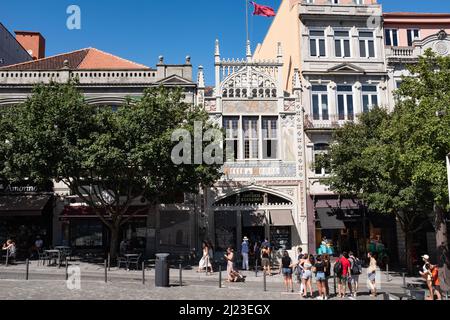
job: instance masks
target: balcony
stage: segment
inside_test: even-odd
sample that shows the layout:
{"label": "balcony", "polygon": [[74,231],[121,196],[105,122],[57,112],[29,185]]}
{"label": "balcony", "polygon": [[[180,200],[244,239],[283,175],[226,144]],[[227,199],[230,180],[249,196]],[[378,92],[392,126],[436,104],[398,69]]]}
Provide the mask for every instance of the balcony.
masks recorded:
{"label": "balcony", "polygon": [[416,47],[386,47],[386,56],[388,60],[389,63],[414,63],[418,61],[418,58],[420,54],[418,48]]}
{"label": "balcony", "polygon": [[355,121],[356,116],[353,116],[353,119],[349,119],[348,116],[344,118],[342,115],[329,115],[327,120],[321,119],[315,120],[311,115],[305,115],[305,130],[309,131],[316,130],[330,130],[337,129],[343,126],[347,123],[351,123]]}

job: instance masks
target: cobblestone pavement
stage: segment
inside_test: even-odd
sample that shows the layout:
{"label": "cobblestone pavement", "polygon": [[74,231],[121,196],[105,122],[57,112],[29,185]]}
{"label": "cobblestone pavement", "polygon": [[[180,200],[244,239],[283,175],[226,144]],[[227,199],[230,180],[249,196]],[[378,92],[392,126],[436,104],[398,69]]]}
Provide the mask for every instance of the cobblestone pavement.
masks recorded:
{"label": "cobblestone pavement", "polygon": [[[266,277],[266,291],[264,291],[264,278],[261,272],[256,276],[254,271],[242,273],[247,276],[245,283],[222,283],[222,288],[219,288],[219,272],[208,276],[204,273],[199,274],[192,270],[183,270],[182,278],[183,286],[179,287],[179,269],[170,269],[170,288],[155,288],[155,270],[146,270],[145,279],[145,284],[142,283],[142,271],[127,271],[122,269],[112,268],[108,273],[108,282],[104,283],[104,266],[82,263],[74,263],[70,266],[79,267],[81,274],[80,289],[70,290],[65,280],[65,266],[59,267],[38,266],[34,261],[30,264],[29,280],[25,280],[26,265],[22,264],[5,267],[0,265],[0,300],[16,300],[30,299],[37,300],[186,300],[303,300],[298,292],[292,293],[285,291],[281,275]],[[360,294],[357,298],[348,297],[344,300],[372,300],[395,299],[394,296],[387,297],[382,293],[402,293],[403,279],[401,275],[390,273],[388,282],[387,275],[384,271],[379,278],[380,285],[378,298],[371,298],[368,293],[365,274],[361,275],[360,282]],[[407,283],[421,285],[422,281],[417,278],[406,278]],[[330,280],[330,290],[333,295],[334,287],[333,280]],[[295,282],[295,290],[298,291],[299,285]],[[222,271],[223,281],[227,275]],[[313,282],[313,288],[317,287]],[[340,300],[333,297],[332,300]]]}

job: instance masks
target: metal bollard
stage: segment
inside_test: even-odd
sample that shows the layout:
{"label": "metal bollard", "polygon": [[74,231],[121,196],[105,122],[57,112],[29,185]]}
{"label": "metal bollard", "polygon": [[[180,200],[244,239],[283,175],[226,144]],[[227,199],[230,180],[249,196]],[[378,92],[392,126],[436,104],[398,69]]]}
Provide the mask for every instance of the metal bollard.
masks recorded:
{"label": "metal bollard", "polygon": [[182,287],[182,265],[180,262],[179,267],[179,277],[180,287]]}
{"label": "metal bollard", "polygon": [[258,261],[256,258],[255,265],[255,277],[258,277]]}
{"label": "metal bollard", "polygon": [[66,256],[65,267],[65,276],[67,282],[68,279],[68,260]]}
{"label": "metal bollard", "polygon": [[111,257],[109,252],[108,254],[108,271],[110,271],[111,263]]}
{"label": "metal bollard", "polygon": [[387,263],[386,268],[387,282],[388,282],[392,281],[390,279],[389,270],[389,266]]}
{"label": "metal bollard", "polygon": [[6,255],[5,266],[8,267],[9,252],[9,248],[7,251],[6,249]]}
{"label": "metal bollard", "polygon": [[107,283],[107,261],[105,258],[104,263],[104,269],[105,283]]}
{"label": "metal bollard", "polygon": [[206,257],[206,277],[208,275],[209,263],[209,257]]}
{"label": "metal bollard", "polygon": [[263,276],[264,282],[264,292],[268,291],[267,290],[267,283],[266,278],[267,276],[265,271],[264,274],[264,278]]}
{"label": "metal bollard", "polygon": [[29,280],[29,259],[26,259],[26,280]]}
{"label": "metal bollard", "polygon": [[144,286],[145,284],[145,263],[143,260],[142,265],[142,282]]}
{"label": "metal bollard", "polygon": [[222,268],[220,264],[219,267],[219,288],[222,288]]}

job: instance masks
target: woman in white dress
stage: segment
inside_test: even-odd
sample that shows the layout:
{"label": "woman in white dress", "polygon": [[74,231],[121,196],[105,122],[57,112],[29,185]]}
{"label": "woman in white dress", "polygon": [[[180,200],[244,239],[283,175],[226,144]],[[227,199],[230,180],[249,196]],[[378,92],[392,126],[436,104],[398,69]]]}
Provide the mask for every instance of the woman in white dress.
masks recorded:
{"label": "woman in white dress", "polygon": [[202,257],[199,263],[199,267],[197,271],[198,272],[202,272],[203,269],[210,269],[210,272],[213,272],[211,261],[209,253],[209,247],[207,243],[205,242],[204,241],[202,245],[203,253]]}

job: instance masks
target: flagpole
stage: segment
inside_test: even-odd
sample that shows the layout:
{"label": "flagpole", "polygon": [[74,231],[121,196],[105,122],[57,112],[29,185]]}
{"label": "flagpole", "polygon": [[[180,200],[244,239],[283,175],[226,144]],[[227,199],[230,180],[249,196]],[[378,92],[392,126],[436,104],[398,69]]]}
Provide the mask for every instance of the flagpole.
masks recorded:
{"label": "flagpole", "polygon": [[246,46],[249,40],[249,15],[248,4],[247,0],[244,0],[246,8]]}

